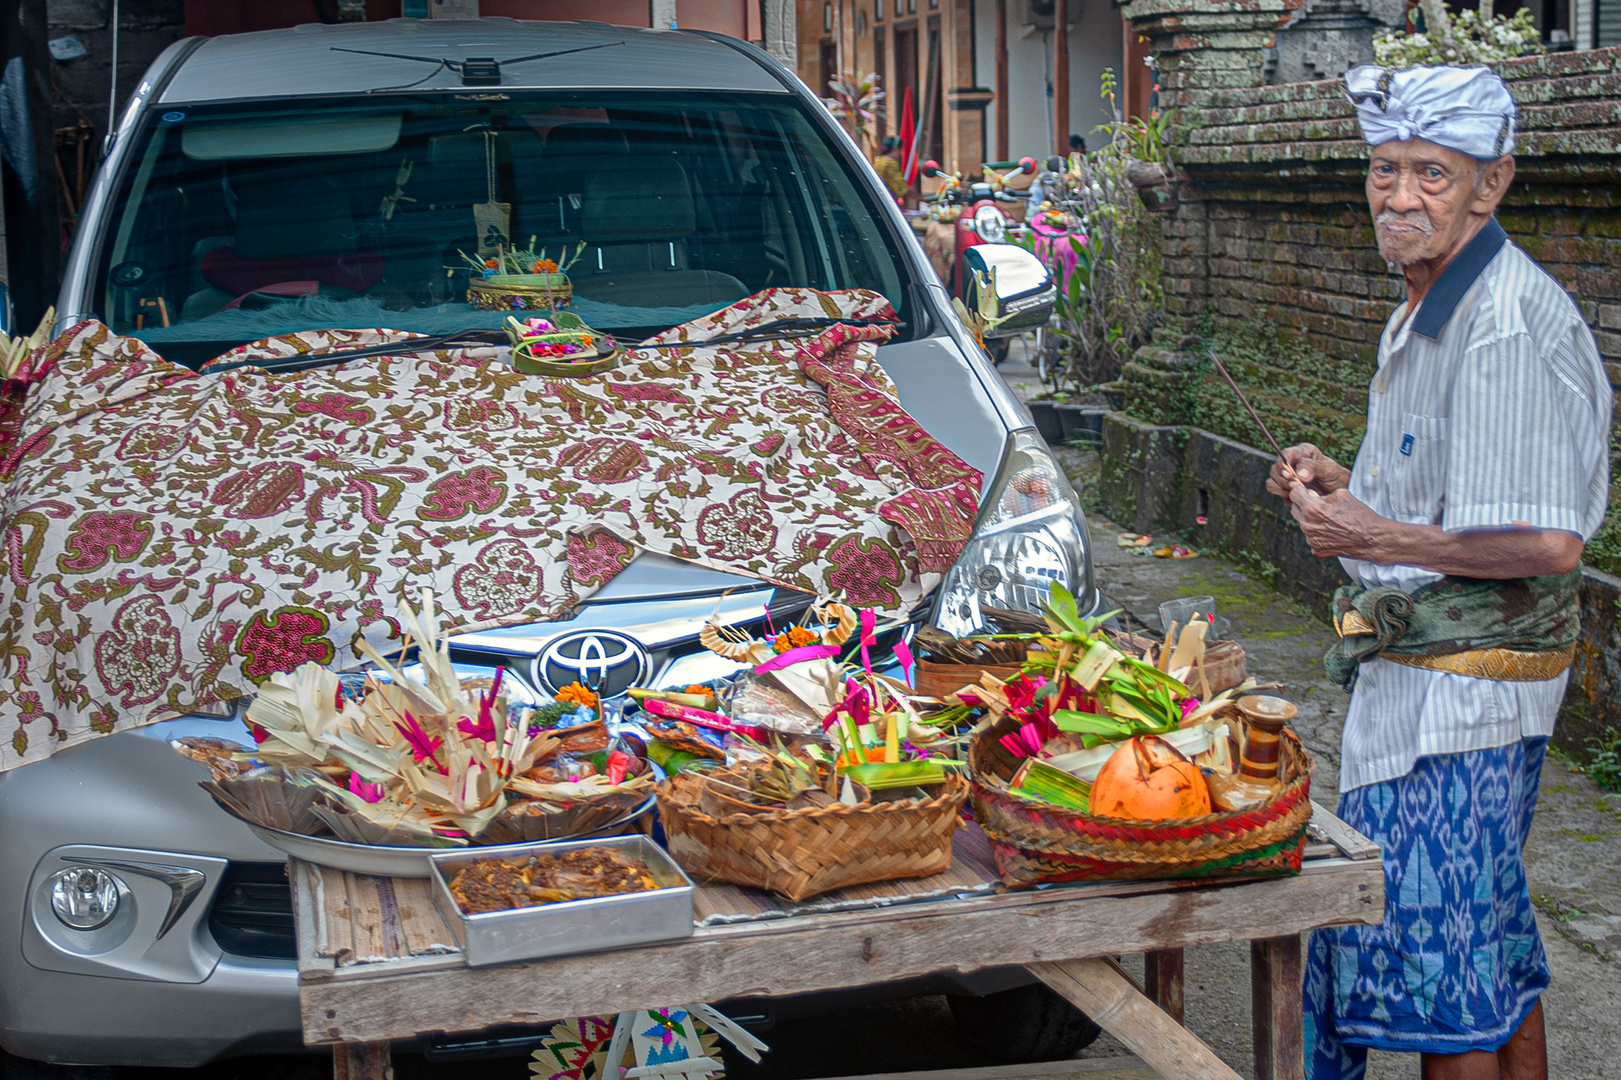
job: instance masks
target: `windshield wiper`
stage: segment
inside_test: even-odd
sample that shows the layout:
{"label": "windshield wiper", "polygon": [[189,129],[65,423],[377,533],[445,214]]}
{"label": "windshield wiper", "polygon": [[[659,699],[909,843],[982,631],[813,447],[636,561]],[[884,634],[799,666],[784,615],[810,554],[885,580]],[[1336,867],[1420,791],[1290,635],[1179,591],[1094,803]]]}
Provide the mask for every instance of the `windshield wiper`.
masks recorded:
{"label": "windshield wiper", "polygon": [[893,319],[839,318],[814,318],[797,316],[772,321],[734,333],[676,344],[680,345],[703,346],[758,340],[780,340],[812,337],[836,325],[879,326],[891,327],[896,333],[904,332],[908,325],[904,320]]}
{"label": "windshield wiper", "polygon": [[[444,334],[409,338],[399,341],[358,348],[259,360],[243,360],[211,368],[207,373],[214,374],[249,367],[275,373],[304,371],[366,357],[420,353],[448,345],[455,347],[471,347],[499,345],[506,340],[504,332],[476,328]],[[483,339],[475,335],[486,335]]]}

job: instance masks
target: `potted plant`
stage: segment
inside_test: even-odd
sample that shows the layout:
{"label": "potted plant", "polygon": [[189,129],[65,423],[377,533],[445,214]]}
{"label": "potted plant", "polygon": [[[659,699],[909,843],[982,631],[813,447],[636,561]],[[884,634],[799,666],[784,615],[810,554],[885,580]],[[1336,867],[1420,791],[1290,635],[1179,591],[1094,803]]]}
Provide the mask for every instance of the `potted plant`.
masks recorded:
{"label": "potted plant", "polygon": [[1101,92],[1110,102],[1116,118],[1112,124],[1103,125],[1115,141],[1123,142],[1130,156],[1126,169],[1126,177],[1135,188],[1145,208],[1154,213],[1168,213],[1178,208],[1177,173],[1169,151],[1169,128],[1165,115],[1158,109],[1151,110],[1148,116],[1123,117],[1115,101],[1115,77],[1112,69],[1105,69]]}

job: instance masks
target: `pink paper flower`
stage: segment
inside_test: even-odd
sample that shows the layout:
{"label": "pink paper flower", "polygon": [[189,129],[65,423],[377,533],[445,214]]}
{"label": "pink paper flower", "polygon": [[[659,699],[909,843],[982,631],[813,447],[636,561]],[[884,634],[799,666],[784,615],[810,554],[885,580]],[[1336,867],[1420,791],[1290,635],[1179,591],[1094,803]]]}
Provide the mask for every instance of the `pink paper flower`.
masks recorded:
{"label": "pink paper flower", "polygon": [[367,803],[375,803],[381,801],[386,793],[383,785],[371,783],[362,780],[357,772],[352,772],[348,784],[349,790]]}

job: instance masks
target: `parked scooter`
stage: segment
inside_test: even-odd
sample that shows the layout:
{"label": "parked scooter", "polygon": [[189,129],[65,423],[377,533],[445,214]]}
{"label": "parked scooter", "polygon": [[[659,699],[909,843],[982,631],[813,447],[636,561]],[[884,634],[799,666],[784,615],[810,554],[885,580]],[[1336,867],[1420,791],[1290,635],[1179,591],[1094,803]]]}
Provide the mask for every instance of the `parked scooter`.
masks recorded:
{"label": "parked scooter", "polygon": [[[1006,184],[1015,177],[1035,173],[1037,162],[1028,156],[1015,163],[1004,162],[986,163],[982,179],[966,181],[959,175],[943,171],[936,161],[926,161],[922,167],[922,176],[939,179],[941,187],[929,201],[933,221],[953,226],[950,241],[924,244],[937,271],[954,298],[964,299],[963,254],[975,245],[1005,243],[1016,222],[1007,205],[1025,201],[1025,196],[1007,191]],[[996,365],[1006,359],[1013,334],[987,336],[986,347]]]}
{"label": "parked scooter", "polygon": [[[1064,157],[1052,156],[1047,159],[1032,188],[1025,222],[1032,250],[1053,273],[1061,297],[1071,297],[1071,278],[1077,271],[1089,268],[1090,260],[1085,232],[1069,163]],[[1059,355],[1058,338],[1055,332],[1059,315],[1055,313],[1048,325],[1036,330],[1033,352],[1033,362],[1043,385],[1057,374]]]}

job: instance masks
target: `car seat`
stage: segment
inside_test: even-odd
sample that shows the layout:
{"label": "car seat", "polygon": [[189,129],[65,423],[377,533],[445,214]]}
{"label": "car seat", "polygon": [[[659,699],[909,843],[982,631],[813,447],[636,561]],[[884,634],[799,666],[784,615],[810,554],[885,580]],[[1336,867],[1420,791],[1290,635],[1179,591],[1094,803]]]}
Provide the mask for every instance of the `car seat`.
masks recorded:
{"label": "car seat", "polygon": [[364,292],[383,276],[383,258],[377,253],[357,248],[355,224],[347,192],[336,177],[300,175],[295,182],[269,174],[236,186],[237,214],[233,242],[209,247],[200,259],[200,274],[209,287],[188,297],[182,307],[182,321],[190,321],[234,305],[255,292],[287,296],[307,296],[322,291],[348,295]]}
{"label": "car seat", "polygon": [[685,306],[700,304],[724,305],[748,295],[746,285],[729,274],[689,267],[687,241],[696,231],[696,209],[685,169],[675,159],[662,157],[641,170],[599,171],[587,180],[582,197],[581,232],[588,246],[570,272],[578,294],[587,299],[636,307]]}

